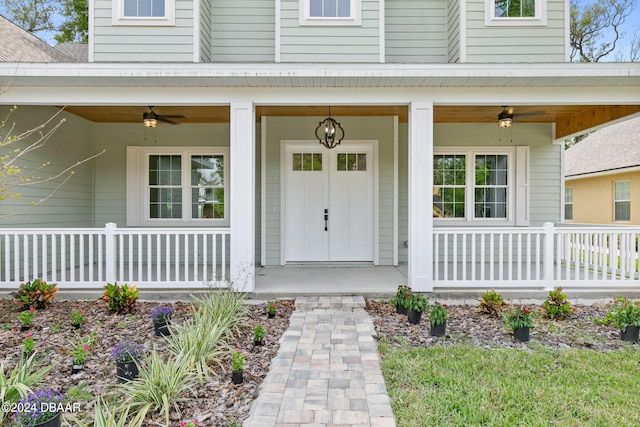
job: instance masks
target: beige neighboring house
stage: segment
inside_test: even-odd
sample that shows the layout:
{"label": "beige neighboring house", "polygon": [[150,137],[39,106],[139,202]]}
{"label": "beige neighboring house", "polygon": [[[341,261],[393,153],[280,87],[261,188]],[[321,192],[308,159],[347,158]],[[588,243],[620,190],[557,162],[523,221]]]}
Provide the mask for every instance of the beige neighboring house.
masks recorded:
{"label": "beige neighboring house", "polygon": [[640,225],[640,116],[598,130],[565,152],[565,218],[566,222],[581,223],[633,225]]}

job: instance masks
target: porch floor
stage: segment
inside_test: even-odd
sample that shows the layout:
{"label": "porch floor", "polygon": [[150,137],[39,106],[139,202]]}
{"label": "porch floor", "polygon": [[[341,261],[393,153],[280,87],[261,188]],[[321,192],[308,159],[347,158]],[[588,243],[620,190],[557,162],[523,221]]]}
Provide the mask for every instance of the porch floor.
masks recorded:
{"label": "porch floor", "polygon": [[370,297],[389,297],[395,294],[398,285],[407,283],[407,264],[402,264],[396,267],[392,266],[319,266],[309,265],[274,267],[261,267],[256,269],[254,297],[263,299],[271,297],[286,296],[351,295],[364,295]]}

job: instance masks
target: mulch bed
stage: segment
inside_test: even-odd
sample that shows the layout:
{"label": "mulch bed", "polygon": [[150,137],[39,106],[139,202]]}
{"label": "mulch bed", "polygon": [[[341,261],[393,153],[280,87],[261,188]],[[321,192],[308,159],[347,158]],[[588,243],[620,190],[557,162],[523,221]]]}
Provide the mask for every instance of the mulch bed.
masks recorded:
{"label": "mulch bed", "polygon": [[[178,322],[189,314],[190,306],[188,302],[163,303],[151,302],[138,302],[135,309],[131,314],[122,315],[110,313],[102,300],[84,301],[55,301],[46,309],[38,310],[31,332],[36,343],[38,363],[55,365],[45,380],[46,387],[59,389],[81,402],[81,412],[72,415],[84,421],[91,415],[95,398],[113,393],[113,387],[116,383],[116,367],[110,356],[110,352],[117,343],[129,339],[143,343],[147,351],[163,348],[162,338],[156,337],[149,314],[152,308],[158,305],[173,305],[176,311],[173,317]],[[289,325],[289,318],[294,309],[293,300],[277,300],[277,316],[271,320],[267,318],[266,303],[248,303],[249,315],[231,347],[241,349],[246,358],[244,381],[241,385],[234,385],[231,380],[229,356],[222,361],[227,373],[218,368],[217,375],[197,389],[198,395],[187,403],[179,405],[180,412],[174,411],[171,415],[173,425],[178,426],[180,421],[198,419],[201,426],[213,426],[217,427],[237,425],[247,416],[252,402],[258,394],[259,387],[267,373],[271,361],[278,351],[280,338]],[[6,367],[13,368],[22,351],[22,340],[27,332],[21,332],[15,305],[9,299],[0,299],[0,361],[4,361]],[[95,350],[91,352],[81,372],[71,375],[71,353],[73,346],[70,341],[94,333],[98,344]],[[70,327],[70,312],[76,309],[82,309],[88,314],[80,331]],[[265,330],[264,346],[253,346],[252,330],[259,323]],[[148,426],[164,425],[163,419],[148,417]]]}
{"label": "mulch bed", "polygon": [[425,315],[417,326],[408,323],[406,315],[397,314],[395,308],[389,302],[367,300],[367,309],[373,320],[379,338],[383,336],[391,342],[399,346],[405,343],[417,347],[424,347],[438,345],[444,346],[462,343],[467,343],[492,349],[497,347],[532,348],[538,345],[543,347],[560,349],[577,348],[599,350],[613,350],[630,344],[620,341],[620,331],[611,326],[596,325],[593,319],[603,319],[609,310],[608,304],[574,305],[575,310],[565,320],[550,320],[543,317],[540,310],[540,305],[524,305],[537,315],[534,320],[535,325],[531,332],[531,339],[529,343],[515,342],[511,331],[501,318],[489,317],[481,312],[476,305],[448,305],[449,316],[446,326],[446,336],[439,338],[430,336],[428,319]]}
{"label": "mulch bed", "polygon": [[[60,389],[81,403],[81,412],[73,415],[84,421],[89,417],[96,397],[113,393],[116,380],[116,367],[110,356],[111,349],[119,342],[130,339],[144,343],[146,350],[163,348],[162,339],[155,336],[149,313],[153,307],[169,303],[139,302],[132,314],[122,315],[110,313],[102,300],[83,301],[56,301],[46,309],[38,311],[31,333],[35,339],[39,363],[55,365],[46,378],[47,387]],[[441,338],[430,337],[428,320],[424,318],[418,325],[409,325],[406,315],[397,314],[394,307],[386,301],[367,300],[367,311],[371,315],[379,338],[384,337],[395,345],[428,346],[467,343],[491,349],[502,347],[529,349],[539,346],[558,349],[579,348],[601,351],[611,350],[630,345],[619,340],[619,331],[612,327],[594,324],[593,318],[604,318],[608,310],[607,304],[577,305],[567,319],[552,321],[537,315],[530,343],[515,342],[512,333],[500,318],[492,318],[482,314],[475,305],[448,306],[449,314],[445,336]],[[277,300],[278,312],[274,319],[267,319],[265,303],[248,303],[249,315],[235,341],[229,344],[233,348],[241,348],[247,359],[244,384],[234,385],[231,380],[229,357],[224,358],[226,372],[219,368],[216,376],[198,388],[198,395],[171,414],[172,425],[178,426],[181,420],[198,419],[201,426],[239,426],[248,415],[251,404],[258,394],[259,388],[279,347],[279,340],[289,325],[289,318],[294,309],[294,299]],[[0,298],[0,361],[4,361],[6,367],[12,367],[22,351],[22,340],[26,332],[20,332],[15,306],[11,300]],[[88,359],[82,372],[71,375],[71,340],[94,333],[98,344]],[[79,331],[70,326],[70,312],[75,309],[83,309],[87,314],[87,319]],[[173,302],[175,320],[179,321],[189,315],[190,306],[189,302]],[[252,331],[256,324],[262,325],[266,331],[265,345],[253,346]],[[165,425],[160,416],[148,416],[147,426]],[[527,305],[530,310],[539,312],[541,306]]]}

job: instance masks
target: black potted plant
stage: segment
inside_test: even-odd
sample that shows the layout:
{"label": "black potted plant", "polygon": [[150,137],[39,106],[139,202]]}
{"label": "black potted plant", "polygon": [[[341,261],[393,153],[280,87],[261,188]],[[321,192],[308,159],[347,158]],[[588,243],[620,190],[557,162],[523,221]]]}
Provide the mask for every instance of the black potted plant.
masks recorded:
{"label": "black potted plant", "polygon": [[126,340],[116,345],[113,349],[111,355],[115,363],[116,361],[118,382],[123,383],[138,377],[139,372],[138,365],[143,353],[143,346],[130,340]]}
{"label": "black potted plant", "polygon": [[505,321],[512,330],[514,334],[514,338],[516,341],[525,342],[529,341],[530,337],[530,330],[533,326],[533,313],[523,306],[519,307],[514,306],[505,313],[504,316]]}
{"label": "black potted plant", "polygon": [[407,314],[407,309],[405,305],[406,303],[407,296],[411,294],[411,288],[405,285],[399,285],[397,289],[396,295],[392,298],[390,302],[395,306],[397,314]]}
{"label": "black potted plant", "polygon": [[170,334],[169,324],[171,317],[175,312],[174,308],[171,306],[165,306],[161,305],[153,308],[150,313],[150,316],[153,322],[156,337],[157,336],[165,336]]}
{"label": "black potted plant", "polygon": [[254,345],[263,345],[263,340],[265,336],[265,332],[263,327],[260,325],[256,325],[253,331],[253,337]]}
{"label": "black potted plant", "polygon": [[72,351],[71,356],[72,354],[72,363],[73,361],[72,370],[72,374],[78,373],[82,370],[87,357],[91,348],[88,344],[84,343],[78,343]]}
{"label": "black potted plant", "polygon": [[405,302],[405,306],[407,309],[407,316],[409,323],[413,324],[417,324],[420,322],[423,312],[428,311],[429,307],[429,300],[424,295],[417,293],[408,294]]}
{"label": "black potted plant", "polygon": [[245,362],[245,357],[242,355],[240,347],[232,353],[231,361],[232,363],[232,380],[234,384],[241,384],[243,381],[243,377]]}
{"label": "black potted plant", "polygon": [[440,337],[445,334],[446,326],[446,321],[448,317],[448,312],[445,304],[435,303],[430,309],[429,313],[430,329],[430,334],[433,336]]}
{"label": "black potted plant", "polygon": [[85,319],[86,315],[85,311],[81,309],[76,309],[71,312],[71,324],[73,328],[78,329],[82,326],[81,325]]}
{"label": "black potted plant", "polygon": [[268,318],[274,318],[276,313],[276,309],[277,309],[275,302],[269,302],[267,308],[267,309]]}
{"label": "black potted plant", "polygon": [[610,309],[605,318],[601,321],[596,320],[597,323],[608,325],[612,324],[620,330],[620,336],[623,341],[633,342],[637,342],[639,338],[640,326],[640,302],[634,302],[625,297],[617,296],[610,305]]}
{"label": "black potted plant", "polygon": [[36,311],[34,307],[30,307],[30,308],[19,313],[18,317],[21,323],[21,331],[25,331],[29,330],[32,326],[34,318],[36,314]]}
{"label": "black potted plant", "polygon": [[64,400],[64,395],[58,390],[54,390],[46,388],[36,390],[21,399],[16,407],[18,411],[13,419],[21,426],[27,427],[60,427],[61,423],[60,414],[61,416],[60,408]]}

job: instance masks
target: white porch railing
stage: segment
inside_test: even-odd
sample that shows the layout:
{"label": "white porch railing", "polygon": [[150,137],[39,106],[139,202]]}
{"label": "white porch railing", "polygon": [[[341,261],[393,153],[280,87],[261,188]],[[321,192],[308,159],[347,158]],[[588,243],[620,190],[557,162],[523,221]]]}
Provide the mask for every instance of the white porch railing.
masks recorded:
{"label": "white porch railing", "polygon": [[640,227],[555,225],[551,223],[545,223],[544,227],[510,228],[493,227],[489,228],[434,227],[433,248],[434,288],[465,288],[492,287],[542,289],[551,289],[557,286],[565,288],[584,288],[621,289],[640,288],[640,273],[638,266]]}
{"label": "white porch railing", "polygon": [[216,285],[228,278],[230,229],[226,228],[117,228],[116,224],[110,223],[103,228],[47,229],[42,228],[26,229],[0,229],[0,289],[16,289],[18,284],[37,278],[69,288],[93,288],[117,281],[121,283],[131,283],[143,288],[184,287],[202,287],[204,283]]}

